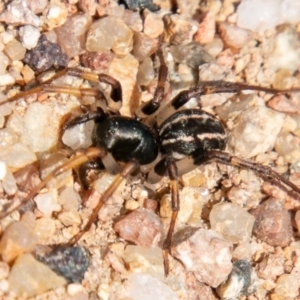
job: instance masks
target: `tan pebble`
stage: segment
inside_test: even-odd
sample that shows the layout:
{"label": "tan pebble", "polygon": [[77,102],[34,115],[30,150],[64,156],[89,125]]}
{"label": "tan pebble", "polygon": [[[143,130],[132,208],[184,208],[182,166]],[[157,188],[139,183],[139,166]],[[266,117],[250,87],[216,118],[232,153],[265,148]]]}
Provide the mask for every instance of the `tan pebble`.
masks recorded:
{"label": "tan pebble", "polygon": [[72,283],[67,286],[67,292],[69,296],[74,296],[79,293],[83,291],[84,289],[82,285],[78,283]]}
{"label": "tan pebble", "polygon": [[164,36],[165,42],[173,44],[182,45],[190,43],[193,39],[194,34],[197,32],[198,28],[198,23],[195,21],[188,20],[180,15],[174,15],[176,14],[172,15],[167,15],[164,17],[165,27],[165,32]]}
{"label": "tan pebble", "polygon": [[69,211],[67,212],[63,212],[59,214],[58,218],[62,224],[63,223],[66,226],[76,225],[80,225],[81,223],[81,219],[80,214],[76,211]]}
{"label": "tan pebble", "polygon": [[23,254],[17,259],[12,268],[8,279],[11,293],[12,293],[20,297],[31,297],[44,292],[48,290],[57,288],[62,286],[66,284],[66,281],[63,277],[59,276],[48,267],[44,264],[35,260],[31,254]]}
{"label": "tan pebble", "polygon": [[46,217],[44,217],[37,220],[34,229],[35,234],[41,239],[46,239],[52,237],[55,231],[55,222],[53,219]]}
{"label": "tan pebble", "polygon": [[223,22],[219,24],[219,28],[221,36],[223,40],[226,45],[233,48],[234,49],[238,49],[244,46],[250,40],[252,36],[252,32],[248,30],[244,29],[241,28],[227,22]]}
{"label": "tan pebble", "polygon": [[150,38],[154,39],[160,36],[163,32],[164,28],[164,24],[160,15],[153,13],[149,11],[145,11],[144,16],[144,33]]}
{"label": "tan pebble", "polygon": [[200,43],[205,44],[212,42],[214,38],[216,28],[215,17],[214,13],[210,12],[207,12],[205,16],[201,23],[199,24],[197,33],[195,34],[194,39],[196,41]]}
{"label": "tan pebble", "polygon": [[157,245],[160,241],[162,236],[162,225],[159,218],[153,211],[142,208],[139,208],[127,215],[116,223],[115,222],[114,229],[122,238],[133,242],[138,245],[143,246],[149,246],[153,247]]}
{"label": "tan pebble", "polygon": [[299,109],[298,108],[294,103],[290,102],[286,96],[284,95],[277,95],[267,102],[268,107],[280,112],[291,113],[297,113]]}
{"label": "tan pebble", "polygon": [[171,199],[170,195],[164,195],[160,201],[160,216],[163,218],[167,218],[171,217],[172,213],[171,203]]}
{"label": "tan pebble", "polygon": [[24,82],[27,83],[31,81],[34,77],[35,74],[33,70],[27,65],[26,65],[22,68],[21,72],[23,76]]}
{"label": "tan pebble", "polygon": [[30,251],[34,248],[37,242],[37,238],[33,231],[31,227],[25,223],[20,221],[19,222],[15,222],[9,225],[5,230],[1,239],[0,246],[0,251],[2,258],[5,262],[10,262],[22,253]]}
{"label": "tan pebble", "polygon": [[8,264],[4,262],[0,262],[0,280],[2,280],[8,277],[9,272],[9,268],[10,269]]}
{"label": "tan pebble", "polygon": [[138,208],[139,207],[139,203],[136,201],[132,199],[131,199],[127,201],[126,200],[125,207],[127,210],[134,210]]}

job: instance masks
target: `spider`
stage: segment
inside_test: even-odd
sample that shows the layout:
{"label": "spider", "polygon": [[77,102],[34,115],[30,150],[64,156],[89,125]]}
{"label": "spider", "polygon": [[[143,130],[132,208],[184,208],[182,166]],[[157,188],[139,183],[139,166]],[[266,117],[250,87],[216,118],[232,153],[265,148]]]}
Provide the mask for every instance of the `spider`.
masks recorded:
{"label": "spider", "polygon": [[[197,86],[181,92],[163,108],[161,104],[164,97],[164,89],[168,71],[162,49],[159,49],[156,54],[159,58],[160,64],[157,87],[153,99],[139,107],[134,118],[125,117],[111,109],[109,101],[114,102],[119,108],[122,103],[122,88],[118,81],[106,74],[97,74],[78,69],[65,69],[38,87],[22,92],[10,98],[6,102],[13,101],[38,92],[49,92],[66,93],[78,96],[90,95],[103,99],[107,107],[107,112],[100,108],[83,114],[63,124],[63,130],[94,119],[95,124],[92,135],[92,147],[79,151],[67,162],[54,169],[39,185],[35,187],[19,205],[4,212],[0,215],[1,219],[10,214],[32,198],[54,177],[72,168],[79,167],[79,177],[84,189],[89,187],[86,177],[86,172],[90,169],[106,169],[109,173],[116,174],[114,180],[104,192],[85,226],[69,241],[71,245],[75,244],[91,226],[96,219],[99,211],[112,195],[123,180],[139,171],[145,174],[147,180],[152,183],[156,182],[163,176],[167,174],[170,180],[172,215],[168,231],[163,246],[163,254],[165,274],[169,274],[169,267],[168,258],[177,217],[180,208],[179,189],[179,177],[200,165],[212,160],[222,163],[253,170],[262,177],[284,184],[300,194],[300,189],[292,183],[274,171],[270,167],[239,158],[224,151],[226,144],[226,135],[224,126],[216,117],[204,111],[200,107],[195,109],[184,109],[183,107],[191,98],[214,93],[231,93],[246,90],[255,90],[270,93],[283,93],[300,90],[281,90],[251,85],[221,81],[210,81],[202,82]],[[82,89],[55,85],[51,82],[66,74],[79,77],[87,80],[108,83],[111,87],[110,100],[105,99],[104,95],[97,89]]]}

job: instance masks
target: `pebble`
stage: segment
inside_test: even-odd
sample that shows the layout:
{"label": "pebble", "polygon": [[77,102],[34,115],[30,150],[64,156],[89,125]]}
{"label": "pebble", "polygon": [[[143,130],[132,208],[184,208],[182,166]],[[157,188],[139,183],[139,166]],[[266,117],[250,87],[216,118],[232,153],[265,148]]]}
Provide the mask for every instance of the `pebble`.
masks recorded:
{"label": "pebble", "polygon": [[18,139],[16,134],[10,129],[9,128],[5,128],[0,130],[0,152],[8,148],[17,142]]}
{"label": "pebble", "polygon": [[0,160],[6,162],[7,167],[13,169],[11,170],[16,170],[26,166],[26,165],[31,164],[37,160],[37,158],[34,152],[28,147],[21,143],[18,142],[13,145],[0,152]]}
{"label": "pebble", "polygon": [[75,187],[65,187],[61,192],[58,198],[58,203],[62,205],[63,212],[64,211],[70,211],[77,210],[81,204],[81,198],[79,194],[74,188]]}
{"label": "pebble", "polygon": [[[0,92],[0,114],[3,116],[7,116],[11,114],[14,109],[15,105],[16,104],[12,102],[3,104],[2,102],[6,100],[8,98],[4,94]],[[8,124],[10,123],[9,120],[10,119],[9,117],[7,122]],[[14,80],[12,76],[10,75],[8,76]],[[0,79],[2,76],[3,75],[0,75]],[[1,86],[1,82],[0,80],[0,84]],[[6,77],[6,75],[3,76]]]}
{"label": "pebble", "polygon": [[126,0],[124,1],[130,10],[134,10],[145,9],[145,8],[151,11],[156,11],[160,9],[161,8],[157,5],[153,3],[153,0]]}
{"label": "pebble", "polygon": [[113,229],[119,234],[121,238],[133,242],[137,245],[141,246],[150,247],[148,246],[155,247],[161,241],[163,228],[159,218],[153,211],[142,208],[139,208],[134,211],[130,213],[120,220],[115,223]]}
{"label": "pebble", "polygon": [[248,158],[248,157],[252,157],[264,152],[270,151],[274,148],[277,136],[280,131],[284,121],[284,115],[267,108],[264,106],[258,106],[254,107],[251,107],[241,112],[234,121],[233,127],[228,136],[228,145],[233,148],[235,155]]}
{"label": "pebble", "polygon": [[36,71],[41,72],[45,71],[53,67],[65,67],[68,65],[69,59],[66,54],[62,53],[61,49],[59,45],[48,41],[46,35],[42,34],[39,39],[36,47],[28,51],[27,52],[24,58],[24,62],[29,65],[29,67]]}
{"label": "pebble", "polygon": [[55,247],[51,252],[43,255],[36,255],[38,260],[46,265],[51,269],[57,274],[64,277],[67,281],[69,283],[79,282],[83,279],[84,275],[88,268],[90,263],[90,256],[88,252],[84,247],[76,246],[71,247],[69,246],[63,246],[59,247]]}
{"label": "pebble", "polygon": [[48,28],[49,31],[54,28],[58,27],[62,25],[67,21],[68,13],[68,9],[65,3],[62,2],[57,0],[53,0],[55,1],[51,1],[47,9],[46,15],[44,19],[44,23]]}
{"label": "pebble", "polygon": [[67,19],[67,20],[62,26],[55,28],[55,32],[57,36],[57,43],[61,46],[62,52],[66,54],[69,58],[79,55],[83,54],[85,51],[85,46],[86,34],[92,23],[91,17],[86,14],[76,14]]}
{"label": "pebble", "polygon": [[92,143],[92,142],[91,138],[93,129],[95,125],[95,123],[93,120],[88,122],[74,126],[66,130],[65,131],[62,136],[62,142],[67,146],[74,150],[76,150],[90,147]]}
{"label": "pebble", "polygon": [[23,77],[23,79],[25,83],[26,84],[32,80],[33,79],[35,74],[33,70],[27,65],[26,65],[22,68],[21,72]]}
{"label": "pebble", "polygon": [[15,81],[14,77],[7,73],[8,74],[4,74],[0,75],[0,86],[3,86],[12,85],[16,82]]}
{"label": "pebble", "polygon": [[80,225],[82,221],[80,216],[79,212],[75,211],[66,211],[62,212],[58,215],[58,220],[65,226]]}
{"label": "pebble", "polygon": [[199,24],[197,33],[194,36],[194,40],[199,43],[204,44],[206,44],[212,42],[214,38],[216,30],[216,26],[215,15],[213,12],[209,11],[208,12],[204,14],[204,17],[200,24]]}
{"label": "pebble", "polygon": [[267,102],[268,107],[272,108],[274,110],[279,112],[290,113],[297,113],[299,110],[297,106],[293,103],[284,95],[277,95],[273,97]]}
{"label": "pebble", "polygon": [[30,226],[24,222],[20,221],[12,223],[6,227],[0,241],[0,251],[3,261],[7,262],[11,262],[20,255],[25,252],[29,252],[33,250],[36,245],[37,241],[37,237]]}
{"label": "pebble", "polygon": [[112,251],[108,251],[105,256],[105,260],[108,261],[112,268],[117,272],[123,275],[127,274],[127,269],[124,264],[124,261],[116,253]]}
{"label": "pebble", "polygon": [[181,261],[187,270],[193,272],[197,279],[202,282],[213,287],[217,287],[224,281],[225,281],[232,269],[231,256],[232,245],[213,230],[208,230],[197,228],[188,227],[173,235],[172,242],[171,252],[173,256]]}
{"label": "pebble", "polygon": [[140,86],[141,85],[147,86],[154,78],[154,71],[153,64],[152,60],[148,57],[144,59],[144,60],[139,66],[139,68],[137,76],[137,82]]}
{"label": "pebble", "polygon": [[[139,105],[139,95],[136,95],[135,84],[136,86],[136,78],[139,64],[137,59],[133,55],[129,54],[126,57],[120,58],[115,57],[109,67],[109,71],[108,72],[111,76],[120,81],[122,88],[123,94],[123,98],[122,107],[120,111],[121,114],[127,116],[132,116],[132,113],[136,111],[136,110]],[[133,99],[137,99],[134,102]]]}
{"label": "pebble", "polygon": [[259,277],[263,279],[267,279],[274,280],[280,276],[285,273],[285,262],[286,260],[279,251],[279,252],[270,254],[266,257],[261,260],[258,265],[257,270]]}
{"label": "pebble", "polygon": [[279,134],[275,144],[275,149],[278,153],[280,155],[283,157],[285,162],[290,163],[296,163],[300,161],[300,154],[298,150],[298,146],[300,142],[300,137],[296,136],[295,135],[288,132],[281,132],[283,133]]}
{"label": "pebble", "polygon": [[34,232],[39,239],[39,240],[48,239],[52,237],[53,237],[54,234],[56,229],[55,222],[56,221],[48,217],[43,217],[38,219],[37,218],[36,223],[34,228]]}
{"label": "pebble", "polygon": [[107,71],[111,62],[112,62],[114,56],[112,52],[110,51],[100,53],[98,52],[85,52],[80,58],[81,62],[84,66],[93,70],[100,71]]}
{"label": "pebble", "polygon": [[0,75],[4,75],[6,72],[7,68],[9,64],[9,59],[1,50],[0,55]]}
{"label": "pebble", "polygon": [[37,261],[31,254],[23,254],[18,257],[13,266],[9,275],[8,280],[10,287],[10,292],[16,295],[16,296],[25,298],[34,296],[42,293],[51,289],[55,289],[62,286],[66,284],[66,280],[62,277],[55,274],[49,267],[42,263]]}
{"label": "pebble", "polygon": [[211,42],[206,44],[204,47],[204,48],[208,54],[212,56],[214,59],[223,49],[224,45],[221,39],[220,38],[216,38],[211,41]]}
{"label": "pebble", "polygon": [[192,42],[186,45],[173,45],[170,47],[170,51],[174,59],[177,63],[184,63],[190,67],[194,69],[196,69],[201,65],[205,63],[209,63],[213,61],[213,59],[200,44],[195,42]]}
{"label": "pebble", "polygon": [[34,201],[36,202],[37,207],[44,215],[49,217],[51,216],[53,212],[57,212],[61,210],[61,205],[56,202],[56,196],[54,192],[50,192],[46,193],[40,194],[34,197]]}
{"label": "pebble", "polygon": [[164,41],[167,43],[178,45],[182,45],[187,44],[193,41],[193,37],[194,35],[198,30],[198,23],[195,21],[188,20],[182,16],[177,14],[172,14],[174,15],[166,15],[164,18],[165,28],[164,37]]}
{"label": "pebble", "polygon": [[9,265],[6,263],[1,261],[0,264],[0,280],[6,279],[8,277],[10,269]]}
{"label": "pebble", "polygon": [[179,299],[174,291],[168,286],[163,282],[158,279],[153,277],[150,274],[134,273],[129,276],[128,281],[128,286],[130,299],[134,300],[138,300],[143,299],[143,300],[164,299],[177,300]]}
{"label": "pebble", "polygon": [[164,30],[164,23],[160,15],[149,11],[144,11],[143,18],[144,16],[143,24],[144,26],[143,31],[145,35],[152,39],[158,38],[163,32]]}
{"label": "pebble", "polygon": [[6,163],[4,161],[0,161],[0,180],[3,180],[5,178],[7,171]]}
{"label": "pebble", "polygon": [[134,42],[133,53],[134,57],[140,61],[141,62],[148,58],[157,50],[158,46],[158,41],[159,40],[148,37],[145,33],[135,32],[134,35]]}
{"label": "pebble", "polygon": [[14,195],[17,191],[18,189],[15,178],[13,174],[10,170],[7,170],[6,174],[2,181],[2,187],[7,195]]}
{"label": "pebble", "polygon": [[294,72],[300,68],[300,41],[296,38],[298,35],[297,31],[293,27],[287,26],[280,30],[276,35],[273,41],[272,47],[272,51],[269,53],[267,58],[265,62],[266,67],[270,67],[275,70],[286,69],[292,72]]}
{"label": "pebble", "polygon": [[248,30],[238,27],[228,22],[220,22],[219,27],[220,35],[225,44],[226,45],[235,49],[239,49],[246,45],[248,41],[252,38],[252,32]]}
{"label": "pebble", "polygon": [[281,296],[285,299],[296,299],[299,294],[299,290],[300,284],[298,277],[297,275],[297,277],[291,274],[283,274],[278,278],[276,282],[276,286],[274,292],[276,295]]}
{"label": "pebble", "polygon": [[22,41],[22,44],[25,48],[30,50],[31,49],[37,46],[38,41],[40,36],[40,32],[39,32],[38,28],[35,27],[31,25],[26,25],[19,28],[19,34]]}
{"label": "pebble", "polygon": [[254,217],[238,205],[233,203],[228,203],[225,202],[214,205],[210,213],[209,217],[211,228],[223,236],[227,240],[233,243],[238,243],[245,242],[250,240],[255,219]]}
{"label": "pebble", "polygon": [[251,261],[252,257],[251,244],[248,242],[242,242],[237,245],[232,254],[234,260],[244,260]]}
{"label": "pebble", "polygon": [[49,151],[56,146],[60,136],[60,129],[59,129],[64,117],[64,115],[73,110],[78,104],[77,99],[70,99],[65,105],[61,105],[61,104],[55,101],[44,103],[34,102],[29,104],[27,109],[23,118],[23,131],[21,134],[21,141],[26,144],[35,152],[44,152]]}
{"label": "pebble", "polygon": [[292,88],[292,87],[294,83],[294,79],[293,75],[291,71],[286,69],[281,69],[276,72],[273,82],[273,87],[279,89],[287,89]]}
{"label": "pebble", "polygon": [[258,238],[272,246],[277,246],[284,247],[288,245],[291,241],[292,235],[293,237],[293,232],[291,220],[291,216],[289,212],[285,210],[284,206],[280,200],[274,198],[270,198],[264,202],[254,210],[249,211],[256,219],[253,231],[257,238]]}
{"label": "pebble", "polygon": [[143,22],[141,16],[138,12],[133,12],[129,10],[125,10],[123,17],[123,19],[125,23],[129,28],[135,32],[141,32],[143,29]]}
{"label": "pebble", "polygon": [[[193,226],[199,226],[202,221],[200,217],[202,212],[202,209],[206,199],[207,192],[207,188],[197,187],[190,187],[186,186],[181,189],[179,193],[180,199],[180,203],[181,207],[178,216],[178,225],[185,224]],[[170,210],[171,208],[171,200],[170,203]]]}
{"label": "pebble", "polygon": [[122,257],[128,267],[128,270],[133,273],[144,273],[149,274],[158,279],[163,280],[164,278],[164,270],[162,254],[162,250],[158,247],[145,247],[133,245],[128,245],[122,255]]}
{"label": "pebble", "polygon": [[76,283],[72,283],[67,286],[67,291],[68,295],[73,297],[82,292],[83,292],[83,286],[80,284]]}
{"label": "pebble", "polygon": [[33,0],[28,3],[29,7],[36,15],[42,13],[46,8],[49,2],[48,0]]}
{"label": "pebble", "polygon": [[254,31],[261,31],[275,28],[278,25],[285,23],[296,23],[300,21],[300,5],[298,1],[290,0],[280,1],[282,0],[266,0],[262,2],[259,0],[242,0],[237,9],[237,25],[242,28],[245,28]]}
{"label": "pebble", "polygon": [[13,39],[13,40],[6,44],[4,50],[5,54],[12,60],[21,60],[24,58],[26,51],[25,47],[18,41],[15,39]]}
{"label": "pebble", "polygon": [[28,165],[23,168],[15,172],[14,175],[15,178],[18,186],[21,187],[25,190],[31,190],[41,182],[39,175],[39,171],[37,167],[34,165]]}
{"label": "pebble", "polygon": [[6,8],[0,15],[0,22],[3,22],[7,24],[20,25],[31,25],[37,27],[41,26],[42,22],[39,17],[34,14],[29,8],[28,6],[28,2],[25,0],[14,0],[7,4]]}
{"label": "pebble", "polygon": [[121,56],[125,56],[130,53],[133,47],[133,34],[130,28],[126,25],[122,19],[113,16],[109,16],[94,22],[90,27],[87,34],[86,43],[86,49],[91,52],[103,52],[107,51],[111,49],[115,54]]}
{"label": "pebble", "polygon": [[249,261],[242,260],[238,260],[233,263],[233,267],[232,271],[225,282],[220,285],[217,289],[217,292],[220,297],[225,300],[237,299],[242,296],[246,296],[255,292],[258,284],[258,279],[256,274],[254,270],[253,270]]}

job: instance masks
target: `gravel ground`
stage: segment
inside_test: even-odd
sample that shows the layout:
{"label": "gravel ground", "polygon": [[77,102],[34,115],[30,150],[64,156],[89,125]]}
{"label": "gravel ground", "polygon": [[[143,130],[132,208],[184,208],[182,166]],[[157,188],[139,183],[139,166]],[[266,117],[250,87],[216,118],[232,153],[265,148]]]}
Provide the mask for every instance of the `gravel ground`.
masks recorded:
{"label": "gravel ground", "polygon": [[[63,247],[87,221],[100,196],[114,178],[106,172],[88,174],[94,192],[84,192],[76,175],[69,170],[47,182],[21,210],[1,219],[0,299],[6,299],[124,299],[140,300],[165,299],[299,299],[300,246],[298,230],[300,226],[299,193],[273,180],[264,180],[252,171],[212,162],[183,175],[180,181],[181,207],[169,258],[170,274],[165,278],[161,249],[171,217],[169,180],[166,176],[156,184],[149,184],[140,175],[124,181],[99,213],[98,220],[78,243],[78,247]],[[263,5],[254,1],[154,1],[125,1],[130,10],[112,0],[33,1],[13,0],[0,3],[0,201],[3,213],[12,205],[18,205],[58,164],[68,161],[78,150],[90,146],[93,121],[61,132],[61,126],[66,120],[95,107],[95,89],[101,89],[108,100],[111,88],[105,83],[90,82],[80,77],[63,75],[36,93],[19,94],[46,81],[67,66],[110,75],[121,83],[123,94],[122,115],[132,116],[140,104],[153,99],[160,62],[154,53],[161,46],[168,69],[168,79],[165,85],[164,105],[181,91],[196,85],[201,81],[222,80],[283,89],[299,88],[300,49],[299,42],[300,23],[298,1],[265,1]],[[247,90],[239,93],[218,93],[191,100],[186,107],[198,107],[215,116],[225,125],[228,138],[227,152],[263,165],[271,166],[273,170],[300,187],[300,126],[298,92],[275,94]],[[73,89],[61,94],[51,86],[67,86],[91,89],[80,98]]]}

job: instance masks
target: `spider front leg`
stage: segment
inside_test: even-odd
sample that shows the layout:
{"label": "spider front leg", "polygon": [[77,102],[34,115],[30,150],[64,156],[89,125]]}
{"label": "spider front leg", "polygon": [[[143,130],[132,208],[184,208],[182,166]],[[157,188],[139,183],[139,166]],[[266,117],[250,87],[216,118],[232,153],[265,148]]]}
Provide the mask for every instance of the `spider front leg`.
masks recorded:
{"label": "spider front leg", "polygon": [[[115,106],[111,108],[115,111],[118,111],[122,104],[122,88],[120,82],[110,76],[106,74],[97,74],[90,72],[85,71],[81,69],[72,68],[68,68],[59,72],[55,75],[38,86],[33,88],[26,91],[22,91],[0,103],[2,104],[0,105],[10,102],[33,95],[39,93],[43,92],[48,93],[63,93],[71,95],[78,97],[89,96],[95,97],[95,98],[100,100],[104,100],[108,107]],[[111,86],[110,98],[108,101],[101,90],[97,88],[80,88],[62,85],[56,85],[52,82],[66,75],[74,76],[93,82],[100,82],[105,83]]]}
{"label": "spider front leg", "polygon": [[138,118],[145,119],[147,118],[147,120],[151,119],[155,117],[157,112],[158,112],[164,97],[165,84],[167,79],[168,71],[168,69],[164,58],[162,49],[160,48],[159,48],[156,53],[160,61],[160,65],[158,75],[158,80],[156,89],[152,100],[144,104],[139,107],[135,114]]}

